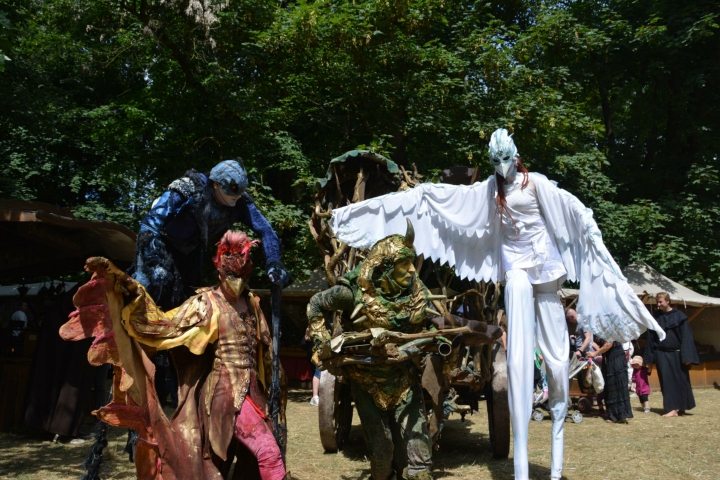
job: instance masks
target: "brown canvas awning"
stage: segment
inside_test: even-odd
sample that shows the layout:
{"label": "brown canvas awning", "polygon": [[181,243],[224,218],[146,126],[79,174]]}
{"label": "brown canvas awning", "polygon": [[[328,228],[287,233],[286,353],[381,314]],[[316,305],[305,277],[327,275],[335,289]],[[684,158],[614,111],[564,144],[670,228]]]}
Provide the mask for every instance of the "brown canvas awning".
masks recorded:
{"label": "brown canvas awning", "polygon": [[87,257],[99,255],[107,257],[122,268],[130,265],[134,255],[136,235],[132,230],[120,224],[109,222],[78,219],[74,217],[70,209],[38,202],[0,200],[0,280],[23,277],[54,276],[81,271]]}

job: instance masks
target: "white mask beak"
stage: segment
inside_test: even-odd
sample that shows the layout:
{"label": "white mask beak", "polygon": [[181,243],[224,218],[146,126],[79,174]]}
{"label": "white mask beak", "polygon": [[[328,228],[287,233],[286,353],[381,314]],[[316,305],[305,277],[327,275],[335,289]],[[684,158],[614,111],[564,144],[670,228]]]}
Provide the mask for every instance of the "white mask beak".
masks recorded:
{"label": "white mask beak", "polygon": [[517,171],[516,159],[519,155],[516,147],[511,137],[505,129],[498,129],[493,134],[489,146],[489,154],[491,162],[494,166],[497,173],[507,180],[511,181],[515,178]]}
{"label": "white mask beak", "polygon": [[511,159],[510,161],[506,162],[502,162],[500,166],[500,173],[504,178],[509,179],[514,178],[517,171],[515,159]]}

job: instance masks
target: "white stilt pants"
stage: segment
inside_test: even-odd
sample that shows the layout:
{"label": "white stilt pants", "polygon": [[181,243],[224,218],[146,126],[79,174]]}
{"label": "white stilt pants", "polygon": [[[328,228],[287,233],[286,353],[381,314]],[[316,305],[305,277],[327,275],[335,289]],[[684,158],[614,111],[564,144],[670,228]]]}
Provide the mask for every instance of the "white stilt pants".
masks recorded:
{"label": "white stilt pants", "polygon": [[563,306],[557,293],[559,286],[557,281],[532,286],[525,270],[515,269],[506,273],[505,300],[508,321],[507,358],[509,381],[509,405],[514,438],[514,464],[516,480],[527,480],[529,476],[528,453],[528,430],[532,407],[532,397],[534,390],[534,361],[535,337],[545,361],[549,395],[548,399],[552,420],[552,446],[551,479],[560,479],[562,470],[564,442],[564,423],[567,412],[569,383],[568,374],[569,341]]}

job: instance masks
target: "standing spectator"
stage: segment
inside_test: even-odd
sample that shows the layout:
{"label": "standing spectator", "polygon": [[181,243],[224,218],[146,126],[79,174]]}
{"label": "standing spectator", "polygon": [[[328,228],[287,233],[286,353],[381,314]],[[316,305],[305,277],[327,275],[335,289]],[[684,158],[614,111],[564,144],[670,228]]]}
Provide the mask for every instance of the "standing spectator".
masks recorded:
{"label": "standing spectator", "polygon": [[629,384],[632,384],[633,368],[631,362],[634,352],[634,347],[631,340],[622,344],[625,354]]}
{"label": "standing spectator", "polygon": [[575,355],[579,358],[585,358],[587,353],[594,351],[593,342],[593,336],[592,332],[583,330],[581,326],[577,322],[577,312],[571,308],[566,311],[565,315],[568,322],[576,325],[575,334]]}
{"label": "standing spectator", "polygon": [[627,419],[633,417],[630,400],[625,356],[626,355],[621,342],[606,342],[600,345],[598,350],[587,353],[588,357],[594,357],[598,355],[603,355],[602,369],[605,385],[603,396],[607,412],[607,421],[611,423],[627,423]]}
{"label": "standing spectator", "polygon": [[548,394],[548,388],[547,375],[542,371],[543,357],[539,349],[540,348],[535,348],[534,363],[535,361],[534,384],[534,388],[535,392],[533,398],[533,404],[537,404],[542,399],[547,398]]}
{"label": "standing spectator", "polygon": [[[91,403],[91,389],[97,368],[89,364],[87,354],[93,340],[87,339],[76,342],[64,342],[59,334],[59,328],[68,320],[68,316],[75,308],[71,300],[82,282],[80,282],[70,291],[51,300],[45,311],[45,319],[39,331],[36,353],[30,373],[25,401],[24,420],[26,424],[55,434],[56,438],[70,436],[72,444],[84,443],[78,437],[82,436],[81,431],[86,406]],[[108,402],[93,405],[94,408],[99,408]],[[105,401],[109,397],[106,392]]]}
{"label": "standing spectator", "polygon": [[309,325],[306,329],[305,335],[301,343],[301,347],[306,350],[308,361],[313,372],[312,383],[312,396],[310,402],[310,406],[319,406],[319,389],[321,372],[312,361],[312,349],[313,343],[310,336],[310,329]]}
{"label": "standing spectator", "polygon": [[17,323],[12,323],[11,325],[13,329],[12,335],[15,337],[20,337],[22,329],[26,329],[28,325],[28,318],[27,314],[28,310],[28,303],[23,301],[21,304],[20,309],[13,313],[11,320],[13,322],[22,322],[22,327]]}
{"label": "standing spectator", "polygon": [[639,355],[632,358],[631,363],[633,370],[631,391],[637,394],[644,409],[645,414],[650,412],[649,398],[650,390],[648,377],[649,373],[647,367],[643,365],[643,359]]}
{"label": "standing spectator", "polygon": [[498,312],[499,318],[498,324],[503,330],[501,338],[503,349],[507,352],[507,332],[508,328],[507,321],[507,316],[503,311],[502,313]]}
{"label": "standing spectator", "polygon": [[666,333],[666,338],[661,343],[655,331],[649,331],[648,338],[643,357],[649,373],[652,372],[652,368],[656,363],[663,397],[663,405],[666,412],[665,417],[675,417],[696,406],[689,377],[688,367],[692,364],[699,365],[699,358],[694,343],[691,329],[686,315],[678,310],[671,307],[669,293],[661,292],[656,295],[656,300],[659,311],[654,314],[656,320]]}

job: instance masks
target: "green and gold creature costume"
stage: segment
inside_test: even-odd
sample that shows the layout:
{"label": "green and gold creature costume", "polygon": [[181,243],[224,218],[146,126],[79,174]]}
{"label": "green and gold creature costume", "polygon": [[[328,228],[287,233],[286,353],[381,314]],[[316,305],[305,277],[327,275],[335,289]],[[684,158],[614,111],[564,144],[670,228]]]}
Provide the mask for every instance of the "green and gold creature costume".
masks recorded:
{"label": "green and gold creature costume", "polygon": [[[372,476],[377,480],[391,478],[395,470],[407,465],[408,479],[430,479],[432,442],[429,433],[422,391],[413,362],[407,361],[402,363],[363,365],[347,365],[342,367],[342,374],[349,378],[357,410],[360,416],[366,443],[370,452]],[[315,342],[315,350],[332,339],[327,327],[324,313],[341,310],[365,319],[359,326],[357,320],[353,325],[358,332],[372,327],[407,333],[417,333],[425,327],[428,319],[435,316],[428,289],[414,274],[408,286],[402,286],[392,276],[399,263],[415,260],[416,253],[412,244],[414,233],[409,223],[406,235],[391,235],[377,242],[372,248],[366,259],[339,281],[338,285],[312,296],[307,311],[311,335]],[[395,472],[399,479],[403,474],[402,470]],[[319,362],[316,354],[314,361]]]}

